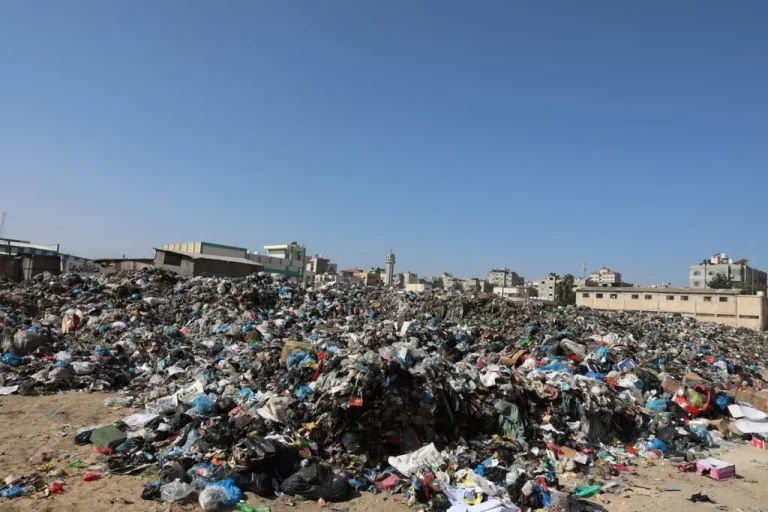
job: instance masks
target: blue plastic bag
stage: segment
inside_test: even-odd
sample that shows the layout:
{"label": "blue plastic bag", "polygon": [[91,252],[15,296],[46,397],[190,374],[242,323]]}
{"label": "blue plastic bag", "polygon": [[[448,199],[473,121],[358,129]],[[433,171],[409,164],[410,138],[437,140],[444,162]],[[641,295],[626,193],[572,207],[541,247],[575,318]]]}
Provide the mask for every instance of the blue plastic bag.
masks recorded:
{"label": "blue plastic bag", "polygon": [[15,485],[0,492],[0,496],[7,498],[14,498],[23,496],[25,494],[23,489],[20,487]]}
{"label": "blue plastic bag", "polygon": [[212,413],[215,405],[213,400],[209,396],[205,394],[200,394],[194,398],[191,404],[194,410],[199,414],[203,415],[207,415]]}
{"label": "blue plastic bag", "polygon": [[646,404],[646,407],[651,411],[659,413],[667,411],[669,403],[669,399],[665,398],[657,398],[649,400]]}
{"label": "blue plastic bag", "polygon": [[312,390],[310,387],[306,386],[301,386],[296,390],[295,394],[297,397],[303,401],[310,395],[314,392]]}
{"label": "blue plastic bag", "polygon": [[209,484],[206,486],[200,496],[200,503],[204,510],[214,510],[218,508],[229,508],[233,507],[242,499],[243,495],[242,491],[237,486],[232,478],[227,479]]}
{"label": "blue plastic bag", "polygon": [[717,409],[721,411],[725,411],[729,405],[733,402],[732,397],[727,393],[721,392],[716,395],[714,402]]}
{"label": "blue plastic bag", "polygon": [[668,450],[668,446],[662,441],[658,439],[654,439],[648,443],[647,451],[658,450],[665,454]]}
{"label": "blue plastic bag", "polygon": [[6,353],[8,354],[3,355],[2,362],[10,366],[17,366],[19,365],[21,361],[21,357],[15,354],[11,353]]}

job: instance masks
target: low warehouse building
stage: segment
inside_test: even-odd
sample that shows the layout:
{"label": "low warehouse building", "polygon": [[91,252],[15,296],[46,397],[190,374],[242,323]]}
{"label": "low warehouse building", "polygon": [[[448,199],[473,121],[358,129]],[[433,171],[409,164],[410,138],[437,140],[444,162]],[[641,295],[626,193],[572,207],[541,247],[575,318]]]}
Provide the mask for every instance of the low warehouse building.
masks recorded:
{"label": "low warehouse building", "polygon": [[744,327],[756,330],[766,330],[766,312],[768,304],[764,295],[749,295],[741,294],[740,290],[722,289],[658,288],[625,288],[581,287],[576,290],[576,305],[602,310],[619,310],[661,313],[678,313],[704,321],[720,323],[734,327]]}
{"label": "low warehouse building", "polygon": [[206,276],[229,277],[245,277],[263,270],[263,266],[244,258],[240,258],[197,253],[190,253],[171,250],[155,249],[154,266],[172,271],[183,277]]}

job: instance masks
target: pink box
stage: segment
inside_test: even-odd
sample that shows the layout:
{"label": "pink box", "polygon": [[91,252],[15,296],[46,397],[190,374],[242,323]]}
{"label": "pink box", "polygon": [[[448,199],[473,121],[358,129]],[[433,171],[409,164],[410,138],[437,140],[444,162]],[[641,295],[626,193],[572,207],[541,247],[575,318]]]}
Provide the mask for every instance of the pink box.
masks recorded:
{"label": "pink box", "polygon": [[752,436],[752,446],[761,449],[765,450],[768,449],[768,442],[756,436]]}
{"label": "pink box", "polygon": [[728,462],[712,458],[709,458],[696,461],[696,473],[702,475],[706,474],[716,480],[723,480],[731,478],[735,478],[736,474],[735,465]]}

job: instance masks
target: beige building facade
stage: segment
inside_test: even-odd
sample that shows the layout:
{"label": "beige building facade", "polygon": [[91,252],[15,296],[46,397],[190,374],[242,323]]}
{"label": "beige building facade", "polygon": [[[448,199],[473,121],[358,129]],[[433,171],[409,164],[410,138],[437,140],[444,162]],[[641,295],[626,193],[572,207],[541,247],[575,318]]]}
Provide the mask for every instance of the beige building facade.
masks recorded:
{"label": "beige building facade", "polygon": [[756,330],[765,330],[768,302],[763,295],[744,295],[738,290],[726,290],[679,288],[625,288],[581,287],[576,290],[576,305],[601,310],[619,310],[661,313],[678,313],[695,318],[700,321],[720,323],[734,327],[744,327]]}

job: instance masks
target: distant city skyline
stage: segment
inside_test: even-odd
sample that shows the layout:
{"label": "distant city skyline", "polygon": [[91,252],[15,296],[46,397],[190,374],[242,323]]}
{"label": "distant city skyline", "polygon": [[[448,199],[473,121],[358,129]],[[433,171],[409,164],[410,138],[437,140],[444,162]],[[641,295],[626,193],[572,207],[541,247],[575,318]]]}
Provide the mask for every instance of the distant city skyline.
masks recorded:
{"label": "distant city skyline", "polygon": [[296,240],[345,267],[381,267],[390,246],[397,255],[397,269],[431,277],[449,271],[460,277],[483,277],[490,268],[507,267],[532,280],[554,272],[581,275],[581,262],[617,269],[629,283],[687,285],[687,267],[716,251],[725,251],[759,269],[768,268],[768,239],[762,235],[767,217],[768,141],[768,2],[751,0],[731,4],[710,0],[627,2],[405,2],[250,2],[151,1],[115,2],[42,0],[38,2],[5,2],[0,20],[0,59],[4,67],[0,100],[0,212],[8,212],[5,236],[61,245],[62,251],[87,257],[150,256],[152,246],[176,240],[204,240],[253,248]]}

